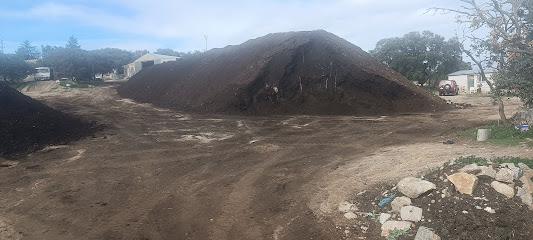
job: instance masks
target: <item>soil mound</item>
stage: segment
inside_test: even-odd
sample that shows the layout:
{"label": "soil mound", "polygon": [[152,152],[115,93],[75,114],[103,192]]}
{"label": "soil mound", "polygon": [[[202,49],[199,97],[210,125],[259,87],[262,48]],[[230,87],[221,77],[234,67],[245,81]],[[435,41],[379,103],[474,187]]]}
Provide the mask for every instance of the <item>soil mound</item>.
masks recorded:
{"label": "soil mound", "polygon": [[53,109],[35,100],[0,82],[0,156],[11,156],[19,152],[32,151],[42,148],[47,145],[58,144],[65,144],[71,141],[77,140],[93,133],[99,129],[96,124],[83,122],[81,120]]}
{"label": "soil mound", "polygon": [[178,110],[208,113],[214,112],[264,114],[319,114],[373,115],[425,111],[446,108],[444,101],[429,92],[419,88],[398,73],[390,69],[361,49],[345,40],[325,31],[300,32],[277,33],[251,40],[239,45],[216,49],[185,59],[152,66],[142,70],[118,88],[119,96]]}

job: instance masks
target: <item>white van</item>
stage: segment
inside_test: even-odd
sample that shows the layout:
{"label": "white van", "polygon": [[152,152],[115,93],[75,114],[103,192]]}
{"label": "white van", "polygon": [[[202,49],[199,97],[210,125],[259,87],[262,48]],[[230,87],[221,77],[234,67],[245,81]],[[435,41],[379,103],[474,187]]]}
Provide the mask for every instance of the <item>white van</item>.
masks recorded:
{"label": "white van", "polygon": [[35,72],[34,77],[36,81],[41,81],[48,80],[52,79],[52,70],[48,67],[39,67],[34,69],[37,71]]}

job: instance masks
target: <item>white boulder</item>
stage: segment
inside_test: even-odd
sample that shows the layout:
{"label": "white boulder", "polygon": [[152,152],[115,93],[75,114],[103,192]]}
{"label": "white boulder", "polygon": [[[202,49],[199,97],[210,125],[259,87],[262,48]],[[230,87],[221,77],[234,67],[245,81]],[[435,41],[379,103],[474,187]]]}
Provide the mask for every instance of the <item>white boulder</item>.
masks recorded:
{"label": "white boulder", "polygon": [[400,181],[397,186],[399,191],[406,196],[410,198],[416,198],[425,193],[431,190],[436,189],[436,185],[428,181],[413,177],[408,177],[401,180]]}

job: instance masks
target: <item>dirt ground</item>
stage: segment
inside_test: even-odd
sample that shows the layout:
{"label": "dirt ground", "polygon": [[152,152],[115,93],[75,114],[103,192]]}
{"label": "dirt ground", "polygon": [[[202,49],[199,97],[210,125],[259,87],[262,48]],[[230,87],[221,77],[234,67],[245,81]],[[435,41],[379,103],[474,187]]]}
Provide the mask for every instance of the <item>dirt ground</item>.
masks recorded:
{"label": "dirt ground", "polygon": [[[49,87],[28,89],[23,93],[42,101],[52,107],[108,126],[93,137],[62,146],[53,146],[18,159],[0,160],[4,167],[0,168],[0,239],[343,239],[345,230],[337,227],[347,221],[336,211],[339,203],[375,184],[395,181],[461,156],[532,156],[531,147],[502,147],[457,137],[458,132],[497,119],[496,110],[487,97],[469,97],[465,95],[442,97],[458,103],[470,103],[473,107],[442,112],[376,117],[324,116],[276,116],[266,117],[211,115],[190,115],[118,98],[114,85],[95,88],[66,90]],[[516,99],[506,99],[508,115],[514,113],[521,103]],[[455,140],[453,145],[441,144],[448,140]]]}

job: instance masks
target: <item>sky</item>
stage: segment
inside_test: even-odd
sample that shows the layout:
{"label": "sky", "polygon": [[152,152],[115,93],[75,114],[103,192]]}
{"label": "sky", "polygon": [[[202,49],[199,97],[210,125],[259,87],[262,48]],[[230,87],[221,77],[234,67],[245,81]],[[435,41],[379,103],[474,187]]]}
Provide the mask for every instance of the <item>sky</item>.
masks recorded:
{"label": "sky", "polygon": [[222,0],[218,1],[194,0],[47,0],[0,0],[0,39],[3,43],[4,53],[14,53],[22,41],[28,40],[40,50],[40,45],[64,46],[71,35],[76,37],[83,49],[118,48],[132,51],[145,49],[153,52],[159,48],[169,48],[179,51],[205,50],[206,42],[208,49],[240,44],[247,40],[263,36],[269,33],[293,31],[305,31],[323,29],[345,39],[367,51],[372,50],[381,38],[400,37],[409,32],[428,30],[448,38],[455,36],[455,32],[458,28],[453,15],[427,13],[427,9],[433,7],[457,8],[460,0],[270,0]]}

